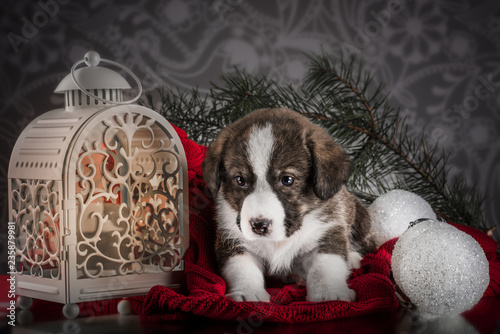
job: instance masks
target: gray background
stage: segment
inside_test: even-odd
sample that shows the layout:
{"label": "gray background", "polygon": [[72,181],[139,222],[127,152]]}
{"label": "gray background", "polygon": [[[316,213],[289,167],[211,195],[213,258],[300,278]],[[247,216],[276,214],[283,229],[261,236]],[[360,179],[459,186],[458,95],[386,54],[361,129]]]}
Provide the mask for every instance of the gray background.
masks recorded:
{"label": "gray background", "polygon": [[333,55],[341,51],[363,55],[369,69],[376,71],[378,81],[386,83],[393,104],[400,107],[416,137],[424,131],[429,142],[439,142],[451,155],[449,162],[452,176],[462,174],[470,184],[476,184],[489,200],[487,223],[491,226],[500,224],[500,209],[497,205],[500,187],[499,139],[500,112],[500,0],[470,1],[463,0],[327,1],[242,0],[94,1],[43,0],[37,1],[5,1],[0,2],[1,23],[0,90],[0,206],[2,243],[5,244],[7,213],[7,167],[13,145],[23,128],[39,114],[63,105],[62,95],[52,93],[59,81],[68,73],[71,66],[89,50],[96,50],[105,58],[120,62],[136,73],[147,90],[162,86],[173,86],[183,90],[197,85],[202,92],[207,92],[211,81],[217,82],[220,75],[238,66],[252,73],[262,74],[281,83],[296,85],[305,73],[308,63],[304,53],[319,52],[322,48]]}

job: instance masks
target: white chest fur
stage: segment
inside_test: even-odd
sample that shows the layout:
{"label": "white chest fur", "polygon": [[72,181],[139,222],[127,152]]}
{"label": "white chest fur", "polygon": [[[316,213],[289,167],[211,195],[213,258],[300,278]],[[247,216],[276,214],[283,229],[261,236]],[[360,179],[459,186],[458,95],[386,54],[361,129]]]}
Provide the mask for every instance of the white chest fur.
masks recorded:
{"label": "white chest fur", "polygon": [[217,197],[218,213],[220,226],[223,234],[228,238],[233,238],[241,241],[246,250],[254,254],[268,264],[268,269],[270,274],[281,274],[288,273],[292,268],[292,264],[297,257],[309,252],[318,246],[318,242],[323,236],[327,230],[334,226],[335,222],[324,222],[319,219],[316,210],[309,213],[304,216],[302,227],[288,238],[281,241],[274,241],[267,239],[260,239],[250,240],[246,239],[236,224],[238,213],[231,207],[222,194]]}
{"label": "white chest fur", "polygon": [[292,268],[292,264],[296,258],[311,251],[318,246],[319,241],[327,230],[333,226],[334,222],[324,222],[319,220],[314,212],[305,215],[304,219],[303,226],[291,236],[284,240],[277,242],[266,240],[260,240],[244,241],[245,248],[265,261],[268,265],[269,274],[287,274]]}

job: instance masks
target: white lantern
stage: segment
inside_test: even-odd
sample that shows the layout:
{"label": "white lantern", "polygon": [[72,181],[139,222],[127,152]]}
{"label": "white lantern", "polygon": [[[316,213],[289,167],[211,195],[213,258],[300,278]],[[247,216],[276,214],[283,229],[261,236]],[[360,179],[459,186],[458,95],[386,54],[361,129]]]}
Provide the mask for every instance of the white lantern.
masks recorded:
{"label": "white lantern", "polygon": [[114,64],[129,73],[139,85],[139,93],[133,101],[139,97],[142,89],[136,76],[120,64],[102,59],[93,51],[84,56],[88,66],[75,70],[83,61],[75,63],[70,74],[61,81],[55,92],[65,94],[66,107],[49,111],[30,123],[16,142],[9,165],[9,208],[11,221],[15,223],[16,243],[16,269],[9,271],[16,271],[16,294],[25,297],[21,304],[29,305],[30,298],[37,298],[66,304],[64,310],[67,317],[75,317],[78,313],[76,303],[80,302],[145,294],[156,284],[177,288],[184,280],[184,264],[182,258],[188,246],[188,206],[187,163],[182,145],[174,129],[161,115],[150,109],[122,100],[122,90],[131,87],[122,76],[110,69],[98,65],[99,61]]}

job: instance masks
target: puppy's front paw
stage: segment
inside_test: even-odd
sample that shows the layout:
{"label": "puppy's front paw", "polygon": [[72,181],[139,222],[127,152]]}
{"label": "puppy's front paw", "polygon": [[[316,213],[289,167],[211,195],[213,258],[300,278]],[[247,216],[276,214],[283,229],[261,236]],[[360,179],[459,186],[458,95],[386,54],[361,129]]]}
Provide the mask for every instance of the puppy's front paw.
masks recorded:
{"label": "puppy's front paw", "polygon": [[350,271],[347,263],[342,256],[332,254],[317,254],[309,270],[306,283],[307,287],[307,300],[315,302],[333,300],[353,301],[356,299],[356,295],[354,291],[348,288],[347,281]]}
{"label": "puppy's front paw", "polygon": [[231,291],[225,295],[227,297],[236,301],[255,301],[270,302],[270,296],[267,292],[267,291],[263,289],[264,290],[243,290]]}
{"label": "puppy's front paw", "polygon": [[356,295],[355,290],[349,289],[346,282],[337,282],[333,284],[330,281],[330,284],[307,285],[307,301],[316,302],[326,301],[333,300],[339,300],[351,302],[356,300]]}
{"label": "puppy's front paw", "polygon": [[243,254],[235,255],[228,259],[222,270],[222,275],[225,279],[228,287],[226,296],[236,301],[259,301],[268,302],[270,301],[270,297],[265,288],[263,273],[262,274],[263,266],[260,260],[250,253],[245,253]]}
{"label": "puppy's front paw", "polygon": [[362,257],[358,252],[356,252],[352,251],[354,252],[349,252],[348,257],[348,263],[350,268],[353,269],[357,269],[361,267],[361,263]]}

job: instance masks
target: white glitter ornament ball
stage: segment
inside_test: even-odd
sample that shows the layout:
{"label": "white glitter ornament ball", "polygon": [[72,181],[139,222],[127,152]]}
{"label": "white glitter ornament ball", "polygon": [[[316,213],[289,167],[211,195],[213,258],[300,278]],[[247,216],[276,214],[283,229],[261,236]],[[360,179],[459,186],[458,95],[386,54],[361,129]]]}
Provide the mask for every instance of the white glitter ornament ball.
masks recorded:
{"label": "white glitter ornament ball", "polygon": [[387,241],[400,236],[408,229],[409,223],[421,218],[426,218],[436,220],[436,215],[427,201],[421,197],[411,192],[403,190],[392,190],[380,196],[367,208],[373,219],[373,230],[376,246],[378,247]]}
{"label": "white glitter ornament ball", "polygon": [[456,315],[472,308],[482,297],[489,283],[489,264],[482,248],[471,236],[446,223],[432,220],[428,220],[419,223],[409,229],[399,238],[394,247],[391,264],[394,278],[401,290],[412,302],[422,314],[427,316]]}

